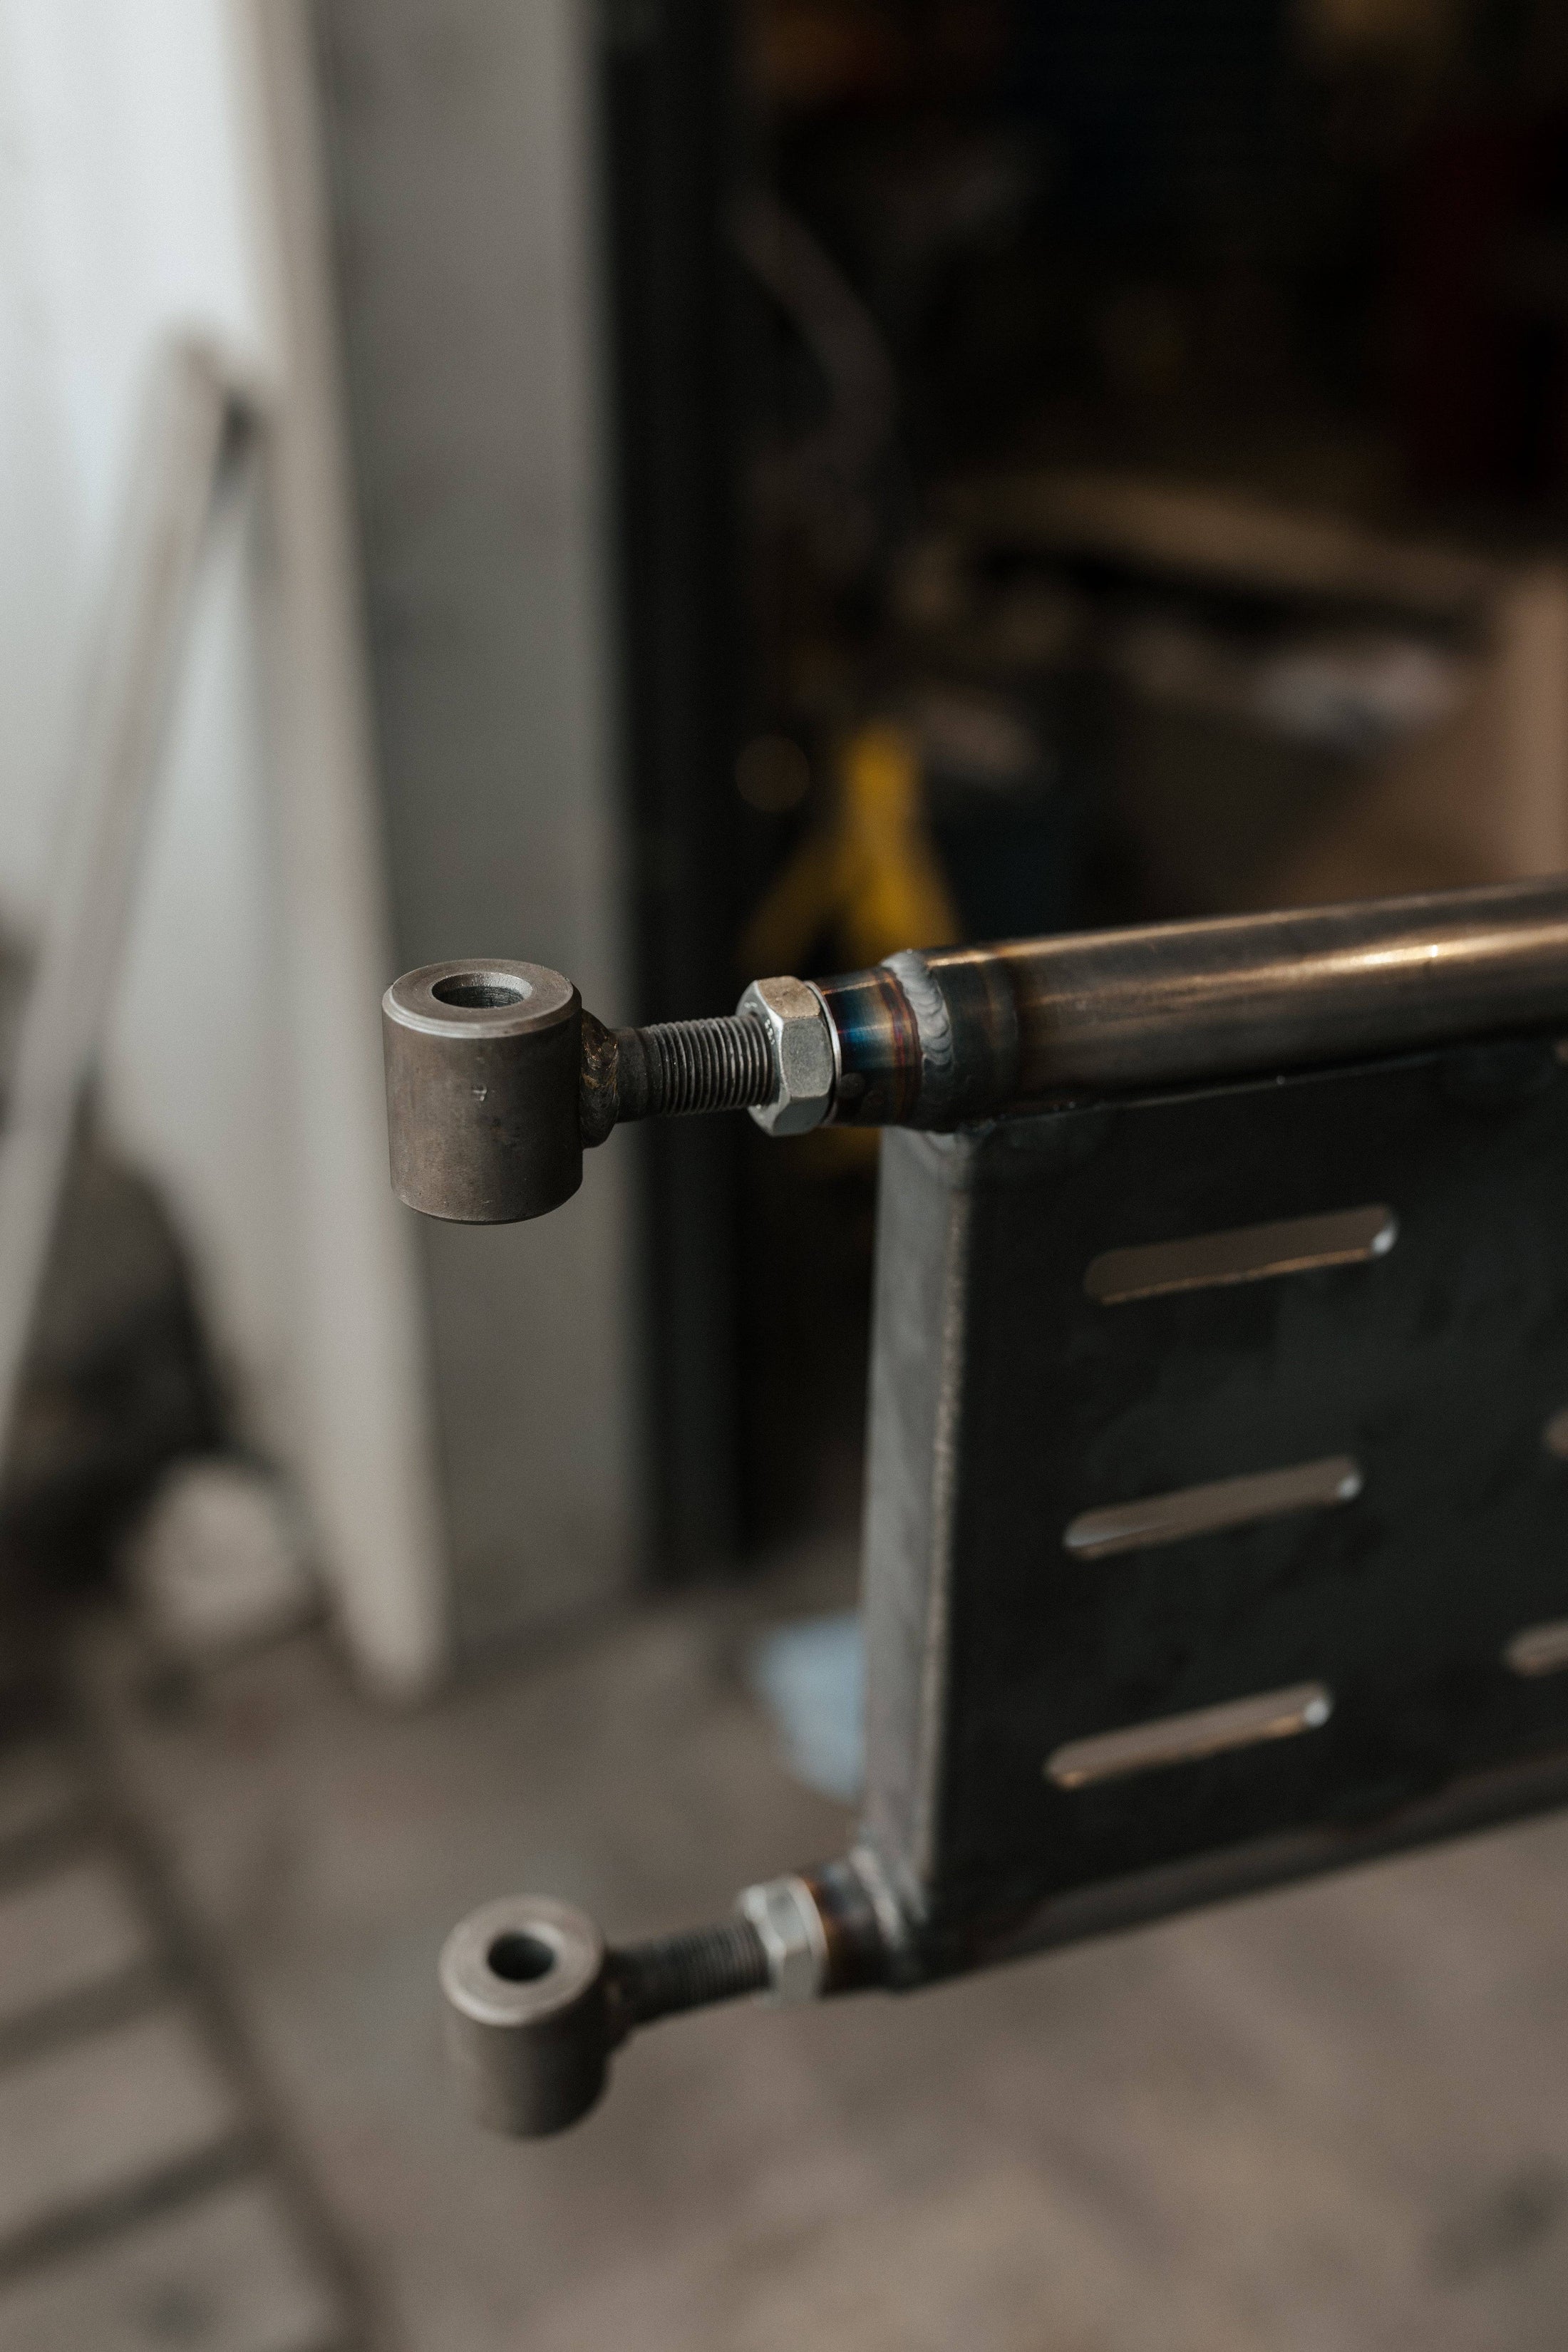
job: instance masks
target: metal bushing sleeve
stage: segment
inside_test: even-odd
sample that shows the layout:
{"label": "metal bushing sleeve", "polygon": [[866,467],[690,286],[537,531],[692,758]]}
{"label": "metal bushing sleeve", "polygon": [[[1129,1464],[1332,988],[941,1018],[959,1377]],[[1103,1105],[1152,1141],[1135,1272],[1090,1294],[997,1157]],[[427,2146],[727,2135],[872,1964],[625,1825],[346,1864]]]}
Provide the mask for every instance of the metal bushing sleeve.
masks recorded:
{"label": "metal bushing sleeve", "polygon": [[398,1196],[410,1207],[437,1218],[464,1223],[504,1223],[536,1217],[560,1205],[579,1189],[584,1168],[580,1114],[583,1013],[578,991],[560,974],[527,961],[488,960],[442,962],[405,974],[386,992],[383,1003],[392,1181]]}
{"label": "metal bushing sleeve", "polygon": [[460,1923],[448,1938],[439,1963],[448,2056],[469,2109],[489,2127],[514,2137],[542,2137],[567,2127],[595,2105],[604,2087],[613,2036],[606,2005],[605,1946],[593,1921],[573,1906],[543,1897],[509,1897],[485,1906]]}

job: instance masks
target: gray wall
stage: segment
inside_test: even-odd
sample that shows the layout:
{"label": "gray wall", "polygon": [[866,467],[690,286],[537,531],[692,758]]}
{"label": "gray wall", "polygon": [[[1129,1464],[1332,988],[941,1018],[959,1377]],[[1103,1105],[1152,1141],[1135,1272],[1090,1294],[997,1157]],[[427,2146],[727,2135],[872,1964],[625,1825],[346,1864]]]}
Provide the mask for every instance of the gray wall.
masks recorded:
{"label": "gray wall", "polygon": [[[455,955],[523,955],[566,971],[603,1017],[630,1017],[623,975],[610,715],[586,12],[563,0],[320,0],[318,16],[332,150],[342,287],[399,959],[406,966]],[[468,1645],[577,1607],[626,1583],[638,1553],[628,1238],[630,1155],[622,1138],[590,1161],[583,1192],[542,1223],[507,1228],[424,1227],[457,1620]]]}

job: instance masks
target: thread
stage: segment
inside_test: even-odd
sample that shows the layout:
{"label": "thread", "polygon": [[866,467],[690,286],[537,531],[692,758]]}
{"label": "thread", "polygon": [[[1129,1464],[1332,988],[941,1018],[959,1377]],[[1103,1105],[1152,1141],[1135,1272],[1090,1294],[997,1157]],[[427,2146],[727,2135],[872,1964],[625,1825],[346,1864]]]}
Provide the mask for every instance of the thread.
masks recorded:
{"label": "thread", "polygon": [[709,1112],[765,1104],[773,1098],[778,1082],[772,1040],[763,1024],[750,1015],[729,1015],[649,1025],[636,1033],[644,1045],[647,1083],[646,1115],[651,1116]]}
{"label": "thread", "polygon": [[644,2024],[657,2018],[765,1990],[771,1981],[767,1956],[757,1929],[749,1919],[737,1919],[646,1942],[621,1951],[616,1957],[621,1997],[628,2024]]}

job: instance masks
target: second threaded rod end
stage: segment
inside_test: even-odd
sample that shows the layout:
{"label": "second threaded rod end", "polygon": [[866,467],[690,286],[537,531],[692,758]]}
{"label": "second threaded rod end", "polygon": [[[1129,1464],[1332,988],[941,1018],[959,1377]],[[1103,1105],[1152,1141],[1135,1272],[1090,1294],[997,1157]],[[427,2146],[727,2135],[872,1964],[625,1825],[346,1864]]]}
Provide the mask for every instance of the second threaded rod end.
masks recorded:
{"label": "second threaded rod end", "polygon": [[617,1118],[621,1120],[741,1108],[769,1103],[777,1088],[777,1068],[771,1037],[762,1021],[737,1013],[616,1031]]}

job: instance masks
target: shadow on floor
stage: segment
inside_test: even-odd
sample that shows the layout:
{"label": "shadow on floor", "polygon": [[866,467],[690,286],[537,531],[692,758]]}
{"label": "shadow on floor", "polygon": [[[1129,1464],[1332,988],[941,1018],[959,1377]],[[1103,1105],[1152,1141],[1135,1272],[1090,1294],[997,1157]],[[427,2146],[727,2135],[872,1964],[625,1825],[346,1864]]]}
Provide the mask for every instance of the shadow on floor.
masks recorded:
{"label": "shadow on floor", "polygon": [[[1568,2300],[1568,1822],[1544,1822],[902,2000],[876,1995],[791,2015],[744,2006],[657,2028],[623,2053],[604,2107],[562,2140],[522,2147],[481,2137],[453,2107],[440,2068],[433,1967],[445,1932],[476,1901],[521,1888],[565,1895],[625,1938],[714,1916],[744,1882],[842,1848],[849,1816],[785,1777],[744,1671],[755,1624],[831,1604],[841,1577],[651,1607],[407,1717],[375,1713],[347,1691],[327,1644],[308,1635],[208,1679],[179,1709],[152,1704],[123,1627],[95,1636],[82,1675],[113,1779],[216,1968],[265,2101],[342,2259],[282,2210],[293,2250],[209,2324],[153,2262],[132,2320],[100,2297],[89,2332],[50,2333],[35,2308],[110,2252],[65,2252],[0,2289],[0,2352],[183,2346],[210,2352],[313,2352],[350,2321],[405,2352],[1293,2352],[1376,2344],[1382,2352],[1558,2352]],[[152,2127],[161,2059],[154,2051],[113,2111]],[[87,2111],[108,2095],[101,2066],[58,2090]],[[268,2231],[239,2212],[237,2178],[224,2225],[260,2247]],[[0,1918],[0,1984],[25,1965]],[[0,2126],[19,2077],[0,2069]]]}

